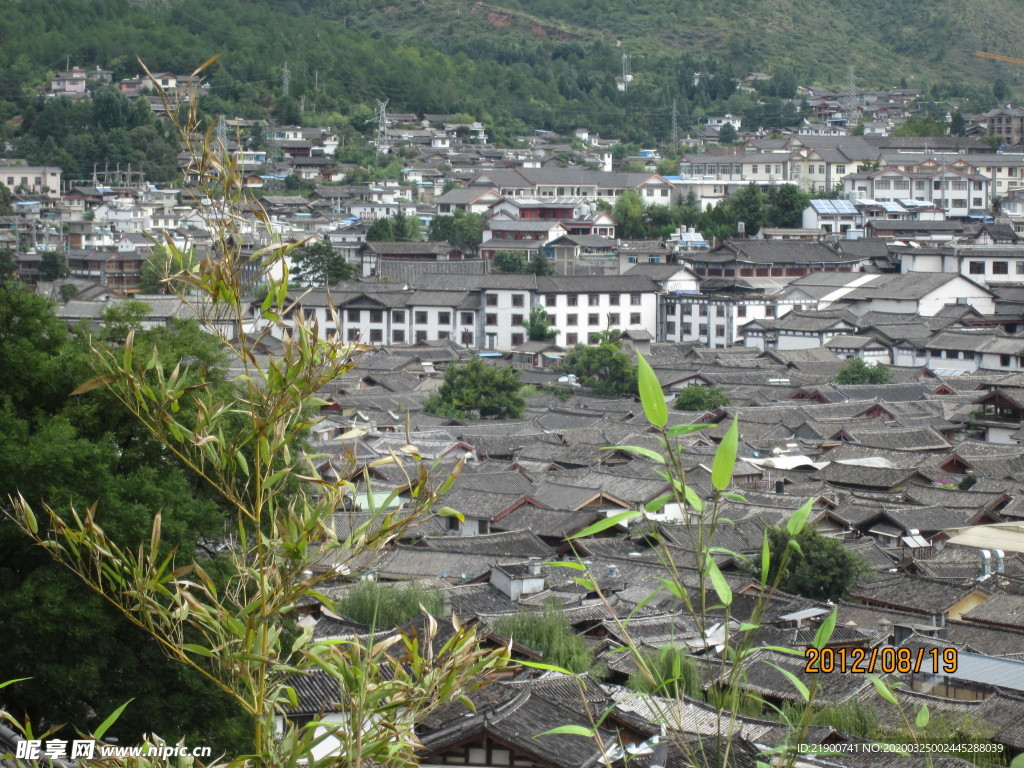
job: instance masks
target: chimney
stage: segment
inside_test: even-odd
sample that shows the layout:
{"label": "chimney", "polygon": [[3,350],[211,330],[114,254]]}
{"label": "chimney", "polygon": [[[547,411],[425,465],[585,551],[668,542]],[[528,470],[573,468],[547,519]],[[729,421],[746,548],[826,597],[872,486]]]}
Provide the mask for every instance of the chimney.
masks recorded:
{"label": "chimney", "polygon": [[535,576],[539,576],[541,572],[541,565],[540,558],[535,557],[531,557],[528,562],[529,570],[530,575]]}
{"label": "chimney", "polygon": [[775,481],[775,494],[785,494],[785,481],[780,479]]}
{"label": "chimney", "polygon": [[1003,574],[1005,570],[1005,564],[1004,551],[1000,549],[995,549],[993,552],[994,559],[993,566],[993,572],[996,574]]}
{"label": "chimney", "polygon": [[989,550],[985,549],[979,550],[979,555],[981,559],[981,573],[979,577],[979,581],[988,578],[991,574],[991,554]]}

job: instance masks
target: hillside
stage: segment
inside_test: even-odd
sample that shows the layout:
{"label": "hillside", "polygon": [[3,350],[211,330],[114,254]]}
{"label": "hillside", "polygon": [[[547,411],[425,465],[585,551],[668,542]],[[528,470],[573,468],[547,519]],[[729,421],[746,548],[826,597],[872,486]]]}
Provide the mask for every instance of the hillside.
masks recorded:
{"label": "hillside", "polygon": [[[325,122],[353,136],[371,131],[376,99],[389,99],[389,110],[419,113],[463,114],[485,120],[499,142],[529,128],[568,130],[581,125],[635,142],[663,141],[670,135],[673,104],[683,131],[712,111],[729,110],[756,124],[781,127],[796,118],[793,112],[782,118],[778,101],[758,111],[755,100],[734,90],[735,79],[755,70],[773,77],[759,85],[764,101],[794,96],[797,84],[815,83],[845,87],[851,65],[859,87],[915,86],[933,100],[970,98],[966,112],[993,104],[992,84],[1003,78],[1014,93],[1024,68],[976,58],[975,48],[1024,57],[1024,22],[1013,0],[979,0],[966,12],[954,1],[870,3],[863,0],[720,0],[617,2],[606,0],[501,0],[500,4],[454,0],[224,0],[214,4],[192,0],[56,0],[45,4],[15,0],[0,18],[0,117],[7,121],[7,139],[24,133],[43,107],[35,98],[52,73],[72,65],[109,68],[116,79],[139,74],[138,57],[154,70],[186,72],[216,53],[222,57],[208,75],[206,113],[273,118],[281,122]],[[625,92],[619,88],[625,53],[633,78]]]}

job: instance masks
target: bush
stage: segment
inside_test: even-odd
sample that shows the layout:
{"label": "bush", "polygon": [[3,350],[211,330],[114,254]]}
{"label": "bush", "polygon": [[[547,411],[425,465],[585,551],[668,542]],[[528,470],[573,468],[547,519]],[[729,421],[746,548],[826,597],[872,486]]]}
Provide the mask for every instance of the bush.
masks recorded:
{"label": "bush", "polygon": [[572,629],[559,604],[555,603],[547,605],[542,613],[519,613],[498,619],[494,626],[496,633],[526,647],[543,652],[543,662],[563,667],[573,672],[584,672],[591,668],[594,661],[583,637],[573,633]]}
{"label": "bush", "polygon": [[654,652],[645,653],[644,660],[648,674],[641,668],[629,676],[625,686],[639,692],[674,698],[684,695],[693,698],[700,698],[702,686],[696,666],[684,650],[671,646],[665,646]]}
{"label": "bush", "polygon": [[404,585],[383,585],[375,581],[362,581],[334,604],[336,612],[360,623],[380,627],[396,627],[404,625],[420,616],[424,610],[432,616],[442,616],[444,612],[444,601],[442,596],[437,590],[426,590],[414,584]]}

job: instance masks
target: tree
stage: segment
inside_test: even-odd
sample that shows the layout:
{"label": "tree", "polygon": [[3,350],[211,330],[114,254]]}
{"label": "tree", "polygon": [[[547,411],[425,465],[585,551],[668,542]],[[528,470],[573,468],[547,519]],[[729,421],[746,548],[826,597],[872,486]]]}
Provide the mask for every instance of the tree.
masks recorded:
{"label": "tree", "polygon": [[891,372],[888,366],[883,363],[878,363],[872,367],[859,358],[853,358],[839,370],[834,380],[835,383],[851,385],[860,384],[886,384],[891,383]]}
{"label": "tree", "polygon": [[710,411],[727,406],[731,403],[720,388],[712,388],[700,386],[688,386],[679,392],[674,403],[674,409],[693,412]]}
{"label": "tree", "polygon": [[616,340],[618,332],[606,332],[599,335],[597,346],[577,345],[565,356],[559,370],[576,375],[583,385],[591,389],[595,394],[615,396],[637,394],[637,369],[628,356],[622,352],[619,344]]}
{"label": "tree", "polygon": [[523,325],[527,332],[527,337],[529,341],[535,341],[539,342],[548,341],[553,341],[561,331],[548,325],[548,314],[543,306],[537,305],[532,308],[529,317]]}
{"label": "tree", "polygon": [[367,230],[366,237],[366,241],[371,242],[393,242],[395,239],[395,235],[392,218],[380,218],[373,220]]}
{"label": "tree", "polygon": [[332,285],[341,281],[355,280],[360,274],[359,265],[346,261],[343,254],[334,249],[328,241],[319,241],[309,245],[297,247],[289,253],[291,259],[294,278],[298,284],[310,286]]}
{"label": "tree", "polygon": [[432,241],[444,241],[449,243],[465,253],[476,254],[482,238],[484,216],[458,209],[451,216],[436,216],[431,220],[428,237]]}
{"label": "tree", "polygon": [[78,294],[78,289],[73,283],[63,283],[59,289],[59,298],[61,303],[65,304],[72,299]]}
{"label": "tree", "polygon": [[553,664],[574,672],[584,672],[593,665],[593,657],[583,636],[574,633],[560,603],[553,601],[544,607],[544,612],[522,612],[499,618],[495,623],[495,633],[529,648],[542,651],[544,663]]}
{"label": "tree", "polygon": [[14,256],[13,251],[9,248],[0,248],[0,284],[7,282],[16,280],[18,276],[18,263]]}
{"label": "tree", "polygon": [[735,143],[738,139],[738,133],[735,127],[730,123],[726,122],[721,126],[718,139],[720,144],[730,144]]}
{"label": "tree", "polygon": [[486,366],[478,357],[463,365],[451,364],[445,372],[444,382],[435,394],[428,397],[423,406],[424,411],[440,416],[453,418],[520,419],[526,403],[520,392],[519,373],[513,369]]}
{"label": "tree", "polygon": [[949,131],[950,135],[960,136],[964,136],[966,132],[966,121],[961,111],[958,109],[953,111],[949,125]]}
{"label": "tree", "polygon": [[8,216],[14,214],[13,205],[13,195],[11,191],[7,186],[0,184],[0,216]]}
{"label": "tree", "polygon": [[493,260],[493,265],[499,272],[506,273],[524,273],[528,271],[528,263],[524,254],[517,251],[502,250],[495,253]]}
{"label": "tree", "polygon": [[812,599],[837,601],[844,599],[870,569],[864,561],[848,549],[838,540],[822,536],[811,527],[805,527],[794,538],[783,528],[772,528],[768,530],[769,549],[771,560],[768,583],[773,581],[792,537],[799,546],[799,550],[788,557],[780,585],[782,590]]}
{"label": "tree", "polygon": [[617,235],[624,239],[635,239],[643,237],[645,233],[644,218],[644,203],[638,191],[634,189],[627,189],[617,199],[613,209],[613,218],[617,221]]}
{"label": "tree", "polygon": [[745,237],[754,237],[764,224],[766,217],[765,205],[766,197],[755,183],[751,182],[738,190],[730,197],[728,202],[735,220],[743,222],[745,226]]}
{"label": "tree", "polygon": [[66,254],[56,251],[47,251],[42,254],[39,267],[40,277],[44,280],[50,281],[69,276],[71,271],[68,262]]}
{"label": "tree", "polygon": [[811,196],[793,183],[769,187],[768,200],[768,207],[766,213],[767,224],[772,227],[787,228],[799,228],[803,226],[803,211],[808,207]]}

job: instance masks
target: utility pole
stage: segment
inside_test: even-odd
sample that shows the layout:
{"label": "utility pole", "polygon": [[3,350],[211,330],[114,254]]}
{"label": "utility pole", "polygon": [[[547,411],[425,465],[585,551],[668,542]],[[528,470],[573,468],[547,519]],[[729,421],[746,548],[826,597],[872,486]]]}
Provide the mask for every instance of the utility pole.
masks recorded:
{"label": "utility pole", "polygon": [[388,121],[386,113],[386,107],[390,99],[382,101],[377,98],[378,110],[378,116],[375,121],[378,123],[377,136],[377,151],[381,153],[388,153],[390,149],[387,129]]}
{"label": "utility pole", "polygon": [[677,102],[674,98],[672,103],[671,124],[671,141],[673,148],[678,147],[678,117]]}
{"label": "utility pole", "polygon": [[285,61],[282,70],[282,96],[287,98],[289,94],[289,76],[288,63]]}

